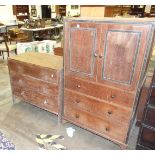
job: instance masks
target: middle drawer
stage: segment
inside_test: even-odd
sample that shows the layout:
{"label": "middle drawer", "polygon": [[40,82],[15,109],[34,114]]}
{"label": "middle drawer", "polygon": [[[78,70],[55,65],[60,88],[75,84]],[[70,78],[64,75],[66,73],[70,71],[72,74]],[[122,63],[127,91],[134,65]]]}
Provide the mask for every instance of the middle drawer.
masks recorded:
{"label": "middle drawer", "polygon": [[131,114],[131,110],[127,110],[113,105],[109,103],[104,102],[96,99],[92,97],[89,97],[80,93],[78,93],[74,91],[67,89],[65,89],[64,96],[64,105],[65,105],[86,111],[92,114],[93,115],[98,116],[105,119],[118,122],[118,123],[123,124],[121,123],[128,125],[129,123],[129,119]]}
{"label": "middle drawer", "polygon": [[50,83],[45,82],[35,78],[27,76],[20,74],[18,74],[14,72],[12,72],[10,76],[12,85],[20,87],[25,88],[31,89],[33,91],[45,94],[50,96],[53,95],[58,95],[58,85]]}
{"label": "middle drawer", "polygon": [[83,80],[79,78],[74,78],[70,76],[65,76],[65,88],[66,88],[77,91],[78,92],[83,93],[87,95],[95,97],[106,101],[115,103],[122,106],[131,108],[133,106],[134,100],[134,95],[125,91],[112,88],[105,85],[98,84],[94,84],[93,82]]}

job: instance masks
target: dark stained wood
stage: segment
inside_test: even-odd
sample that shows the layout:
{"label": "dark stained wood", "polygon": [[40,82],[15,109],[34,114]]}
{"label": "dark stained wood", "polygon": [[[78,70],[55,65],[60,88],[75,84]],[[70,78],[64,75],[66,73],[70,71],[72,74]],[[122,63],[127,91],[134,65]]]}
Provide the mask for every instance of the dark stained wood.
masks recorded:
{"label": "dark stained wood", "polygon": [[152,79],[153,78],[149,76],[147,77],[146,78],[146,79],[142,88],[141,91],[139,98],[137,110],[137,120],[136,125],[139,126],[141,125],[142,117],[143,119],[143,114],[145,107],[146,104],[149,96],[149,92]]}
{"label": "dark stained wood", "polygon": [[[8,64],[10,76],[10,78],[12,90],[13,100],[16,96],[22,100],[32,104],[46,110],[58,115],[61,115],[59,108],[59,105],[62,104],[62,79],[60,82],[60,76],[62,76],[62,70],[60,67],[62,64],[62,58],[57,56],[55,56],[51,57],[51,56],[47,54],[36,53],[32,52],[34,53],[27,53],[21,54],[16,57],[12,57],[8,59]],[[45,62],[50,60],[54,62]]]}
{"label": "dark stained wood", "polygon": [[155,93],[154,94],[155,88],[154,90],[155,78],[155,73],[154,71],[154,76],[153,74],[151,85],[149,91],[149,96],[146,104],[145,107],[143,115],[142,123],[141,123],[139,135],[138,137],[136,149],[153,149],[154,151],[155,147],[155,96],[153,96]]}
{"label": "dark stained wood", "polygon": [[[153,35],[154,29],[151,22],[149,24],[149,20],[136,19],[114,19],[106,18],[102,19],[84,18],[71,18],[65,19],[64,28],[64,88],[65,86],[64,95],[64,111],[63,118],[84,128],[120,144],[122,148],[128,144],[128,136],[134,120],[135,112],[139,90],[141,86],[149,57],[153,40]],[[111,115],[112,116],[106,115],[109,109],[113,111]]]}
{"label": "dark stained wood", "polygon": [[154,151],[155,147],[155,130],[152,130],[148,128],[143,127],[140,139],[140,143],[141,145],[150,149],[153,149]]}
{"label": "dark stained wood", "polygon": [[146,115],[145,124],[149,125],[155,128],[155,106],[151,107],[153,106],[150,105],[147,111]]}

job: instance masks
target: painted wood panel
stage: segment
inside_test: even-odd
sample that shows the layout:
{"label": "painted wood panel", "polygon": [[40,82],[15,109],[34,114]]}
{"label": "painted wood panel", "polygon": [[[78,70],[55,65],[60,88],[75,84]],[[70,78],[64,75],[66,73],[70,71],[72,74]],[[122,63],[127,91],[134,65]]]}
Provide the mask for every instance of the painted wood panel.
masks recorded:
{"label": "painted wood panel", "polygon": [[95,46],[96,34],[95,29],[89,28],[71,28],[70,35],[70,71],[79,73],[80,74],[84,74],[84,75],[92,77],[94,74],[94,60]]}

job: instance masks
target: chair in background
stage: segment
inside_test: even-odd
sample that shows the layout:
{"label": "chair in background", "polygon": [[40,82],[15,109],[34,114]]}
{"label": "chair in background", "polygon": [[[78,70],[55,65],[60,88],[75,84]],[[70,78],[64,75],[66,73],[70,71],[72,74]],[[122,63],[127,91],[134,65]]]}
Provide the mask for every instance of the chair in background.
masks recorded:
{"label": "chair in background", "polygon": [[1,44],[0,45],[0,52],[3,57],[4,60],[4,52],[8,52],[7,53],[8,58],[10,56],[10,52],[13,52],[14,51],[16,55],[17,53],[17,49],[16,44],[11,44],[7,42],[8,40],[8,36],[4,34],[3,36],[4,40],[5,41]]}
{"label": "chair in background", "polygon": [[15,43],[20,42],[25,42],[29,41],[29,37],[28,34],[21,30],[17,28],[13,28],[8,31],[8,35],[10,43],[13,41],[17,42]]}

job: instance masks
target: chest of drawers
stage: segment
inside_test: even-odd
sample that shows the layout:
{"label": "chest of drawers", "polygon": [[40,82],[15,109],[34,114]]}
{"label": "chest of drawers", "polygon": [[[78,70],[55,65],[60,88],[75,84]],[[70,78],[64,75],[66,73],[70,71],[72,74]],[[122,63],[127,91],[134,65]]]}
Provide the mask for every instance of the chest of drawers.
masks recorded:
{"label": "chest of drawers", "polygon": [[10,76],[10,78],[12,90],[13,100],[17,97],[40,108],[41,108],[58,115],[59,111],[60,113],[60,108],[62,104],[62,70],[63,58],[60,56],[55,56],[47,54],[31,52],[27,53],[26,53],[11,57],[8,60],[8,64]]}
{"label": "chest of drawers", "polygon": [[95,19],[74,18],[70,19],[65,19],[64,26],[64,42],[64,100],[63,119],[71,122],[79,126],[106,138],[118,144],[122,147],[126,147],[128,142],[128,137],[130,133],[135,116],[135,111],[140,90],[151,49],[153,41],[154,27],[154,23],[142,20],[137,20],[127,19],[122,21],[121,19]]}
{"label": "chest of drawers", "polygon": [[146,102],[147,102],[145,106],[144,112],[143,114],[143,118],[140,126],[140,130],[138,138],[137,143],[136,149],[141,150],[151,150],[149,149],[155,150],[155,72],[154,74],[151,86],[150,87],[150,91],[148,92],[148,96],[149,96]]}

